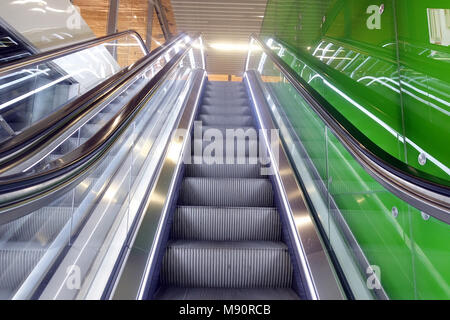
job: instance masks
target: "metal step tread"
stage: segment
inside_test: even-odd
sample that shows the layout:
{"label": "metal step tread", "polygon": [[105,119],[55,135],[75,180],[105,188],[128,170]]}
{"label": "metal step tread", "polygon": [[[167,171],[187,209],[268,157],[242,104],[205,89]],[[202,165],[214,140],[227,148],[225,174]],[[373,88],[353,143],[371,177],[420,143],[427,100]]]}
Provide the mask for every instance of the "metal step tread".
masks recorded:
{"label": "metal step tread", "polygon": [[293,271],[287,246],[283,242],[263,241],[203,241],[171,240],[168,244],[162,265],[161,278],[161,285],[184,287],[222,288],[286,288],[291,287]]}
{"label": "metal step tread", "polygon": [[69,206],[67,207],[44,207],[36,211],[29,215],[0,226],[0,237],[8,236],[9,241],[28,241],[32,239],[38,239],[42,243],[49,244],[61,230],[61,229],[70,218],[74,210]]}
{"label": "metal step tread", "polygon": [[259,250],[282,251],[287,251],[288,247],[284,242],[278,241],[264,241],[260,240],[238,241],[207,241],[187,240],[181,239],[183,240],[169,240],[167,246],[168,248],[173,249],[216,250],[220,249],[243,250]]}
{"label": "metal step tread", "polygon": [[212,126],[206,125],[202,125],[202,131],[203,133],[206,131],[210,129],[213,129],[220,130],[225,136],[227,128],[228,129],[235,130],[240,129],[244,130],[244,132],[250,129],[253,130],[257,130],[255,127],[250,125],[246,126],[240,126],[233,124],[219,124]]}
{"label": "metal step tread", "polygon": [[215,106],[203,105],[200,109],[200,114],[217,115],[251,115],[251,110],[248,106],[230,107],[221,107]]}
{"label": "metal step tread", "polygon": [[172,240],[183,239],[183,240],[214,241],[281,241],[281,224],[279,215],[276,208],[260,207],[220,207],[198,206],[178,206],[175,211],[174,220],[172,226],[171,236]]}
{"label": "metal step tread", "polygon": [[185,177],[225,178],[264,178],[261,175],[261,168],[260,164],[237,164],[235,161],[235,164],[189,164],[185,165]]}
{"label": "metal step tread", "polygon": [[262,288],[252,289],[232,288],[228,289],[222,288],[186,288],[161,286],[155,294],[154,299],[159,300],[298,300],[300,299],[296,293],[290,288]]}
{"label": "metal step tread", "polygon": [[274,203],[272,186],[270,180],[262,178],[255,179],[253,178],[214,178],[192,177],[186,177],[182,182],[178,204],[183,205],[218,206],[272,207]]}

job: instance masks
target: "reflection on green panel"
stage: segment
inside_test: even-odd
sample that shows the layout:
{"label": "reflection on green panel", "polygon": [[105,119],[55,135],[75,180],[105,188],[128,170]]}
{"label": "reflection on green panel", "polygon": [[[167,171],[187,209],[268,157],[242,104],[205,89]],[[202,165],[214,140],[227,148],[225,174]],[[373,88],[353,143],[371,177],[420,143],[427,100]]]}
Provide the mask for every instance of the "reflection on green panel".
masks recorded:
{"label": "reflection on green panel", "polygon": [[[431,31],[440,12],[429,8],[450,9],[450,3],[446,0],[421,1],[417,0],[378,1],[360,0],[269,0],[261,34],[276,39],[273,46],[283,59],[331,103],[334,107],[387,152],[410,165],[420,170],[449,181],[450,153],[448,149],[448,138],[450,134],[450,26],[446,24],[450,19],[450,10],[442,10],[442,25],[435,31]],[[424,164],[418,163],[421,154],[427,158]],[[448,45],[445,38],[448,31]]]}
{"label": "reflection on green panel", "polygon": [[[450,40],[445,33],[447,11],[449,38],[450,34],[450,9],[450,3],[446,0],[419,1],[415,0],[380,1],[352,0],[269,0],[261,33],[268,39],[272,49],[337,110],[347,118],[369,138],[391,155],[424,172],[449,181],[450,150],[448,146],[450,133]],[[290,123],[318,174],[317,185],[327,188],[322,199],[329,199],[328,208],[331,216],[342,216],[370,264],[380,267],[382,287],[391,299],[450,299],[450,226],[427,215],[412,207],[386,190],[362,168],[286,80],[278,73],[270,61],[266,61],[260,74],[280,80],[266,82]],[[332,245],[336,236],[329,231],[328,236]],[[425,163],[419,163],[420,154],[427,156]],[[362,269],[361,276],[368,277]]]}

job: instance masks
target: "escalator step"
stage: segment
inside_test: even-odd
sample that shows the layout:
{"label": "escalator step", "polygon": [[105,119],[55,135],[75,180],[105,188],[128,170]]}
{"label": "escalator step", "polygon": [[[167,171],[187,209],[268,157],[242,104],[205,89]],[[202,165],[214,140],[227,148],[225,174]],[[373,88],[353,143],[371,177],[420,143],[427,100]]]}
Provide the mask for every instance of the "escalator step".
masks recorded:
{"label": "escalator step", "polygon": [[71,137],[64,142],[53,151],[53,154],[57,154],[61,155],[62,154],[66,154],[72,151],[78,147],[79,146],[85,143],[88,139],[89,138],[81,138]]}
{"label": "escalator step", "polygon": [[0,250],[0,288],[12,291],[21,284],[44,254],[47,249],[46,247],[42,246],[35,242],[12,242],[4,245]]}
{"label": "escalator step", "polygon": [[274,241],[281,241],[281,228],[279,215],[276,208],[256,207],[229,207],[217,208],[219,207],[178,206],[175,212],[171,235],[172,239],[197,240],[226,241],[249,241],[253,240]]}
{"label": "escalator step", "polygon": [[251,115],[251,109],[248,107],[229,107],[229,108],[218,106],[203,105],[200,109],[200,114],[217,115]]}
{"label": "escalator step", "polygon": [[246,289],[240,289],[230,288],[226,289],[222,288],[190,288],[168,287],[163,286],[159,288],[155,295],[154,299],[159,300],[298,300],[299,298],[297,294],[290,288],[268,288]]}
{"label": "escalator step", "polygon": [[232,95],[229,93],[225,91],[218,92],[217,90],[207,90],[206,89],[204,98],[219,99],[246,99],[247,97],[247,93],[243,91],[233,91]]}
{"label": "escalator step", "polygon": [[231,88],[235,89],[240,88],[244,88],[244,84],[241,82],[220,81],[208,81],[206,84],[207,88]]}
{"label": "escalator step", "polygon": [[104,125],[116,115],[116,112],[100,112],[94,117],[89,121],[92,123],[100,125],[98,126],[102,126]]}
{"label": "escalator step", "polygon": [[179,205],[210,206],[228,206],[251,207],[274,207],[272,184],[268,179],[224,178],[200,178],[188,177],[183,180],[181,187],[179,199]]}
{"label": "escalator step", "polygon": [[39,241],[42,244],[47,244],[53,240],[61,230],[62,228],[70,218],[73,211],[71,207],[45,207],[36,211],[29,215],[0,226],[0,237],[4,239],[6,238],[10,241],[29,241],[34,239]]}
{"label": "escalator step", "polygon": [[[193,155],[188,163],[197,164],[212,165],[210,166],[217,165],[231,165],[233,164],[246,165],[244,164],[251,165],[259,164],[261,159],[265,159],[264,162],[268,161],[267,157],[262,158],[258,157],[238,157],[230,158],[222,157],[218,157],[206,155],[205,156],[201,155],[197,156]],[[232,163],[227,163],[227,161],[232,161]],[[266,173],[262,176],[266,177]],[[235,178],[240,178],[239,176]],[[241,178],[246,178],[245,176]]]}
{"label": "escalator step", "polygon": [[96,179],[89,177],[78,184],[75,188],[53,202],[49,204],[49,207],[69,207],[73,206],[78,207],[83,200],[91,189],[96,180]]}
{"label": "escalator step", "polygon": [[162,265],[161,282],[163,286],[191,287],[196,288],[286,288],[292,286],[292,275],[293,271],[287,247],[283,242],[259,241],[221,242],[213,241],[190,241],[178,240],[169,242]]}
{"label": "escalator step", "polygon": [[255,127],[251,126],[239,126],[231,124],[225,125],[227,124],[219,125],[209,126],[203,124],[202,127],[202,133],[206,133],[205,132],[210,129],[219,130],[224,138],[226,135],[227,129],[233,130],[233,133],[237,131],[235,130],[242,130],[245,132],[250,129],[252,130],[256,130],[257,131]]}
{"label": "escalator step", "polygon": [[199,177],[222,178],[261,178],[261,166],[258,164],[186,164],[185,167],[185,177]]}
{"label": "escalator step", "polygon": [[245,127],[249,126],[253,126],[253,119],[251,115],[246,116],[236,115],[208,115],[200,114],[198,118],[199,121],[202,121],[203,125],[208,126],[214,126],[216,125],[221,126],[229,124],[230,125]]}
{"label": "escalator step", "polygon": [[83,138],[90,138],[95,134],[101,129],[101,126],[99,124],[87,123],[80,129],[80,137]]}
{"label": "escalator step", "polygon": [[255,131],[251,139],[245,139],[246,136],[233,139],[230,138],[227,142],[227,139],[217,132],[213,136],[219,140],[209,141],[199,139],[195,139],[192,143],[193,149],[195,153],[197,149],[198,150],[202,150],[202,155],[206,156],[210,155],[216,157],[220,157],[225,164],[226,162],[226,157],[230,157],[232,158],[239,157],[237,158],[246,157],[257,157],[259,153],[258,146],[258,140],[256,136],[257,133]]}

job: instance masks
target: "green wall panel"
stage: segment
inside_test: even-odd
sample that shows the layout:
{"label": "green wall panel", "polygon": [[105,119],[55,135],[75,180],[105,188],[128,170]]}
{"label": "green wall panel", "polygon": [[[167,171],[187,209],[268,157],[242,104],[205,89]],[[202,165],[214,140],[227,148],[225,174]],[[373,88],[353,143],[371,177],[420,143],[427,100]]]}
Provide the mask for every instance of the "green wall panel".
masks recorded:
{"label": "green wall panel", "polygon": [[[441,0],[429,1],[407,0],[385,1],[348,0],[269,0],[261,33],[266,39],[273,38],[272,49],[336,109],[370,139],[394,157],[421,171],[449,182],[450,153],[449,149],[450,125],[450,47],[430,43],[427,8],[450,9],[450,2]],[[450,299],[450,226],[433,218],[424,219],[422,213],[391,194],[363,170],[302,99],[285,81],[268,82],[332,197],[370,263],[381,268],[381,283],[391,299]],[[280,76],[267,61],[262,75]],[[427,156],[427,162],[422,166],[418,160],[420,152]],[[371,5],[378,6],[378,13],[368,10]],[[392,216],[393,207],[399,212],[397,217]]]}
{"label": "green wall panel", "polygon": [[[322,85],[310,72],[303,72],[302,76],[338,110],[362,130],[364,134],[392,155],[419,170],[449,181],[450,152],[448,148],[450,105],[450,48],[430,43],[427,8],[450,8],[448,1],[438,0],[432,1],[404,0],[392,1],[344,0],[302,1],[294,0],[269,0],[261,34],[281,41],[294,51],[311,68],[332,85],[332,89]],[[418,159],[420,152],[427,156],[426,165],[420,165]],[[374,5],[379,8],[378,15],[368,9]],[[283,58],[289,63],[294,59],[284,54]],[[292,65],[301,74],[302,65]],[[375,23],[374,13],[379,19],[379,24]]]}

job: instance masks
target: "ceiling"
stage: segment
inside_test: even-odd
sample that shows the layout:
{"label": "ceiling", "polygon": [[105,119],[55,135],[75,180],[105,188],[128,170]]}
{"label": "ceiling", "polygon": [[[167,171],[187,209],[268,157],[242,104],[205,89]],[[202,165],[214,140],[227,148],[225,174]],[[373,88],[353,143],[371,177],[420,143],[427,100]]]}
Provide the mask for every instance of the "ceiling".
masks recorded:
{"label": "ceiling", "polygon": [[247,51],[243,50],[238,51],[232,50],[215,49],[210,46],[219,43],[243,45],[247,45],[251,33],[259,33],[266,6],[267,0],[191,0],[171,0],[178,31],[191,32],[201,32],[202,34],[206,49],[206,61],[208,73],[238,75],[242,75]]}

